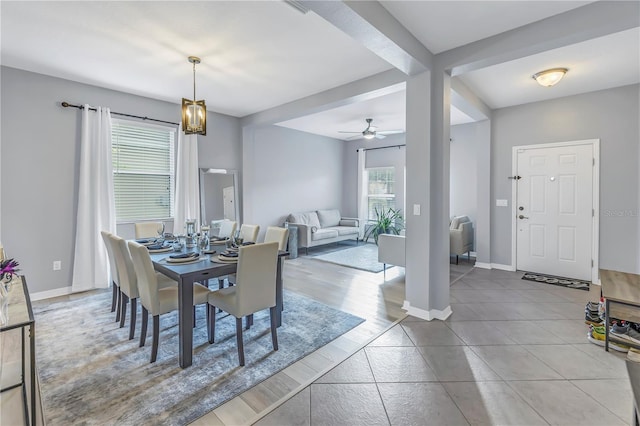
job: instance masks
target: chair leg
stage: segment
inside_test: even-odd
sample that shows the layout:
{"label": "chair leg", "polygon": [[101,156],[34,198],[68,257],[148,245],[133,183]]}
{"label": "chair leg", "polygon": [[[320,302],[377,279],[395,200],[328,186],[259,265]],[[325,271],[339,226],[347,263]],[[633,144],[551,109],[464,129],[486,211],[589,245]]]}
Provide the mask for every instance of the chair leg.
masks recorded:
{"label": "chair leg", "polygon": [[116,313],[115,323],[120,321],[121,312],[122,294],[122,292],[120,290],[120,288],[118,286],[117,293]]}
{"label": "chair leg", "polygon": [[193,328],[196,328],[196,306],[193,306]]}
{"label": "chair leg", "polygon": [[152,345],[151,358],[150,362],[152,363],[156,362],[158,349],[159,331],[160,324],[159,323],[159,315],[155,315],[154,317],[153,315],[153,336]]}
{"label": "chair leg", "polygon": [[114,282],[113,284],[112,282],[112,299],[111,312],[114,312],[116,308],[117,298],[117,287]]}
{"label": "chair leg", "polygon": [[208,305],[207,309],[209,314],[209,318],[207,326],[208,338],[209,343],[212,344],[214,343],[215,335],[215,322],[216,318],[215,317],[216,307],[212,305],[208,304]]}
{"label": "chair leg", "polygon": [[126,318],[126,312],[127,304],[129,300],[128,296],[127,296],[123,293],[122,292],[121,301],[121,310],[120,323],[119,327],[123,329]]}
{"label": "chair leg", "polygon": [[253,324],[253,314],[251,314],[246,317],[246,329],[249,330]]}
{"label": "chair leg", "polygon": [[459,257],[457,254],[456,256],[456,264],[457,266],[459,261]]}
{"label": "chair leg", "polygon": [[271,330],[272,342],[274,350],[274,351],[278,351],[277,330],[276,312],[276,308],[275,306],[270,308],[270,316]]}
{"label": "chair leg", "polygon": [[383,278],[385,282],[386,280],[386,263],[383,263]]}
{"label": "chair leg", "polygon": [[129,301],[131,301],[131,312],[130,325],[129,340],[133,340],[134,339],[136,323],[137,305],[137,298],[133,298]]}
{"label": "chair leg", "polygon": [[239,363],[240,366],[244,366],[245,364],[243,344],[242,325],[242,319],[240,318],[236,318],[236,333],[238,353]]}
{"label": "chair leg", "polygon": [[148,311],[143,305],[142,308],[142,316],[141,331],[140,342],[139,347],[143,347],[145,345],[147,328],[148,318]]}

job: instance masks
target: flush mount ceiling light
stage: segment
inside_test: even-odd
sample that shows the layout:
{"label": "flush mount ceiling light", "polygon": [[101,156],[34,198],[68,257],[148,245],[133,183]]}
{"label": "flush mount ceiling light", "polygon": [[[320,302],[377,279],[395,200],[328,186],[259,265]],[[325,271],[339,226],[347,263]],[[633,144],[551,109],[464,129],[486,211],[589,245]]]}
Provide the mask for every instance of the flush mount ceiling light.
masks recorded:
{"label": "flush mount ceiling light", "polygon": [[567,68],[554,68],[538,72],[531,77],[536,80],[541,86],[548,87],[554,86],[556,84],[564,77],[568,70]]}
{"label": "flush mount ceiling light", "polygon": [[201,62],[200,58],[191,55],[188,59],[193,65],[193,88],[194,92],[193,97],[193,101],[182,97],[182,125],[185,134],[197,134],[206,135],[206,107],[204,99],[196,101],[195,65]]}

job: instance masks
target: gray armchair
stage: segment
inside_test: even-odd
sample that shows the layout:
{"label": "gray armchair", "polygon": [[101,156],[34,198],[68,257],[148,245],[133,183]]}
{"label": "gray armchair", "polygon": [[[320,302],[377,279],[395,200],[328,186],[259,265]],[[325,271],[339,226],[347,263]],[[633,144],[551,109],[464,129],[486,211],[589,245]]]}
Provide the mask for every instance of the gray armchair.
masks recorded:
{"label": "gray armchair", "polygon": [[452,219],[450,226],[450,254],[456,256],[456,264],[458,264],[458,256],[467,253],[470,259],[470,253],[473,249],[474,237],[473,224],[467,216],[459,216]]}

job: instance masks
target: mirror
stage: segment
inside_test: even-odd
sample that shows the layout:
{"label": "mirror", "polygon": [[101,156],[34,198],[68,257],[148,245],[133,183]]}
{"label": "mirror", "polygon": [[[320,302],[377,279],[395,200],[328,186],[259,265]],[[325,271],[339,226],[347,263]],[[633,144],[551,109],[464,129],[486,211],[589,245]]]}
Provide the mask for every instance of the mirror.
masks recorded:
{"label": "mirror", "polygon": [[239,218],[237,180],[237,172],[232,170],[209,168],[200,168],[200,185],[201,217],[202,223],[212,225],[212,235],[216,235],[215,228],[215,222],[225,220],[238,221]]}

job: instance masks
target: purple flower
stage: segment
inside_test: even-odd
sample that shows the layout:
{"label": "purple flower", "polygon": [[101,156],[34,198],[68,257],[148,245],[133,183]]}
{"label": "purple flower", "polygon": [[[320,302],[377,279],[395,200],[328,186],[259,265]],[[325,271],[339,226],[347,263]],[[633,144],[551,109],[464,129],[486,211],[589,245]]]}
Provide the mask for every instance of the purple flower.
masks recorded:
{"label": "purple flower", "polygon": [[19,263],[12,258],[13,259],[6,259],[1,262],[0,263],[0,277],[4,277],[8,275],[10,276],[14,274],[20,270],[16,267],[19,267]]}

